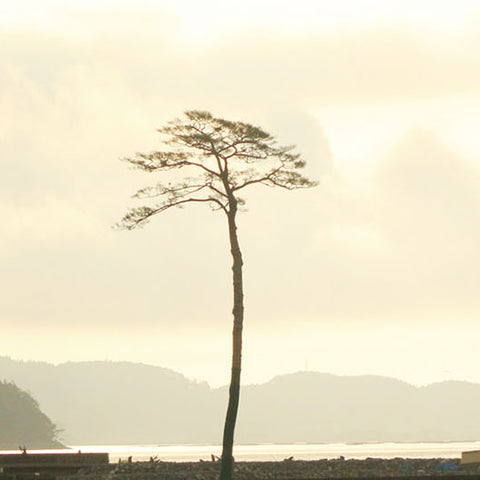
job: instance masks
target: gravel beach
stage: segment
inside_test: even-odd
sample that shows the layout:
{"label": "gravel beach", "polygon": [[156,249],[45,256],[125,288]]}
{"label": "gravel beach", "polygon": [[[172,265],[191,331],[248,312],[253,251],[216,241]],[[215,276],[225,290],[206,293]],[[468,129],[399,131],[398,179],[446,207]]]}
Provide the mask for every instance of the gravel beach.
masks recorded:
{"label": "gravel beach", "polygon": [[[441,458],[423,459],[414,459],[402,458],[386,459],[368,458],[364,460],[346,459],[340,458],[336,459],[309,461],[296,460],[292,458],[277,462],[236,462],[234,480],[261,479],[297,480],[304,479],[348,478],[362,477],[364,478],[407,477],[428,476],[433,477],[472,474],[478,476],[480,472],[476,468],[465,471],[460,468],[460,459],[456,458],[450,459]],[[190,462],[165,462],[153,459],[149,462],[140,462],[111,464],[105,467],[81,471],[75,476],[66,477],[62,480],[78,480],[80,476],[84,480],[102,480],[107,479],[124,480],[215,480],[218,476],[219,462],[210,461]]]}

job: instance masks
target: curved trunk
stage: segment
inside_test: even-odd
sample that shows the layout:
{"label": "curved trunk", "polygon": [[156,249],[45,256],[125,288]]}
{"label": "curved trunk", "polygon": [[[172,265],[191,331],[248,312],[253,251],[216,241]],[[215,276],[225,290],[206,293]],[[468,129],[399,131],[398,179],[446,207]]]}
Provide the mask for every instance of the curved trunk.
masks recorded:
{"label": "curved trunk", "polygon": [[243,282],[242,271],[243,263],[242,256],[238,240],[236,223],[235,219],[236,213],[236,207],[228,213],[229,237],[233,263],[232,267],[233,277],[233,339],[231,378],[230,382],[228,406],[225,420],[223,440],[220,480],[231,480],[233,471],[233,458],[232,454],[234,439],[234,433],[239,402],[242,350],[242,336],[244,309],[243,302]]}

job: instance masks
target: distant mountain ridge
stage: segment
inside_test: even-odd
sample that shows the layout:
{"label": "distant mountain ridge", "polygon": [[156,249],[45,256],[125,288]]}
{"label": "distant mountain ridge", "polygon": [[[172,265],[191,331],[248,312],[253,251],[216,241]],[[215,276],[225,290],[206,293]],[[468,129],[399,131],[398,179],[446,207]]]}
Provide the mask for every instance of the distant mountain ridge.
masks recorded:
{"label": "distant mountain ridge", "polygon": [[[312,372],[301,372],[276,377],[264,384],[243,386],[236,441],[241,443],[338,442],[431,441],[472,441],[480,439],[480,384],[452,381],[417,387],[391,378],[375,376],[341,376]],[[68,362],[57,366],[43,362],[24,362],[0,356],[0,380],[11,381],[33,393],[45,413],[63,430],[63,440],[69,444],[133,444],[220,443],[227,398],[227,387],[212,389],[207,383],[192,381],[174,371],[149,365],[126,362]]]}

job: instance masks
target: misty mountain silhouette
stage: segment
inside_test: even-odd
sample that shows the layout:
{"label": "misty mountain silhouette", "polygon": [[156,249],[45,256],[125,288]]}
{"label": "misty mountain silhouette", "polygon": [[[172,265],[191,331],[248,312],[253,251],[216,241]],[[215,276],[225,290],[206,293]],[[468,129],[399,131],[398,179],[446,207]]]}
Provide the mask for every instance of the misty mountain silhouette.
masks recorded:
{"label": "misty mountain silhouette", "polygon": [[[422,387],[416,387],[395,379],[377,376],[340,376],[309,371],[279,376],[264,384],[243,386],[236,439],[240,443],[411,441],[477,441],[480,436],[480,384],[461,382],[444,382]],[[227,387],[212,389],[207,383],[192,381],[174,371],[149,365],[124,362],[68,362],[57,366],[42,362],[26,362],[0,357],[0,379],[11,381],[34,394],[43,410],[63,431],[63,440],[68,444],[148,444],[183,443],[220,443],[227,398]]]}
{"label": "misty mountain silhouette", "polygon": [[56,426],[52,422],[39,408],[38,404],[34,398],[26,392],[17,387],[14,383],[0,382],[0,449],[18,449],[20,445],[29,448],[59,448],[63,445],[56,440],[57,434]]}

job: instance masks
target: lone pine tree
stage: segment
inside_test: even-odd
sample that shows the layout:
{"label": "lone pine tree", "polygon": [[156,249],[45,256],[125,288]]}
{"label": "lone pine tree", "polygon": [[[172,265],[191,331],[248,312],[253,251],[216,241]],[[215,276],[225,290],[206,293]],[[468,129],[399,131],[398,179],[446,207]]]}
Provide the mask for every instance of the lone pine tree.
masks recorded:
{"label": "lone pine tree", "polygon": [[239,207],[245,203],[239,195],[248,187],[258,184],[290,190],[315,186],[315,182],[298,173],[305,165],[299,154],[293,152],[293,146],[279,146],[274,137],[258,127],[246,123],[216,118],[207,111],[186,111],[184,117],[170,122],[158,131],[165,136],[164,143],[170,150],[139,154],[125,160],[136,167],[147,172],[164,173],[176,170],[173,180],[139,190],[133,197],[140,199],[157,199],[157,204],[132,208],[120,221],[119,226],[130,230],[149,221],[153,216],[174,207],[182,207],[188,204],[205,204],[226,215],[232,260],[233,284],[233,346],[229,398],[224,428],[220,480],[232,479],[234,432],[239,402],[242,349],[242,334],[244,314],[244,302],[242,268],[243,262],[238,236],[236,219]]}

